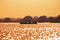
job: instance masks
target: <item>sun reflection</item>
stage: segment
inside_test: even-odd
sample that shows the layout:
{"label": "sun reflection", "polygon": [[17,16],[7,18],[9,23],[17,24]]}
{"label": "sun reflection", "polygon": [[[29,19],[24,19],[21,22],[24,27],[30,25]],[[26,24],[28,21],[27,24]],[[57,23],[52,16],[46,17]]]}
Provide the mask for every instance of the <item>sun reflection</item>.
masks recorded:
{"label": "sun reflection", "polygon": [[[0,30],[0,40],[60,40],[60,30],[59,30],[60,28],[56,27],[55,29],[54,27],[49,27],[49,30],[48,27],[44,27],[44,30],[43,27],[40,27],[38,28],[39,27],[35,28],[35,27],[24,27],[24,28],[19,28],[18,27],[16,28],[15,26],[14,27],[12,26],[12,27],[8,27],[9,28],[9,30],[7,30],[7,27],[6,28],[4,27],[6,30]],[[29,31],[28,29],[30,29]],[[17,25],[16,25],[17,26]],[[38,26],[39,26],[39,25]],[[46,25],[45,25],[46,26]],[[35,30],[34,30],[35,29]]]}

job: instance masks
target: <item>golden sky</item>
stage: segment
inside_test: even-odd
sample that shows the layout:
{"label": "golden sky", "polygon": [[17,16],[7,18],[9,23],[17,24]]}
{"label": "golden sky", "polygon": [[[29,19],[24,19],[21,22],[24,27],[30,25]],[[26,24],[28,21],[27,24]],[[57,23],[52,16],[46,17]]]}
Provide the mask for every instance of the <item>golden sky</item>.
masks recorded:
{"label": "golden sky", "polygon": [[9,17],[15,17],[13,18],[18,17],[23,17],[28,15],[33,16],[40,16],[44,15],[49,16],[56,16],[60,14],[60,0],[0,0],[0,18]]}

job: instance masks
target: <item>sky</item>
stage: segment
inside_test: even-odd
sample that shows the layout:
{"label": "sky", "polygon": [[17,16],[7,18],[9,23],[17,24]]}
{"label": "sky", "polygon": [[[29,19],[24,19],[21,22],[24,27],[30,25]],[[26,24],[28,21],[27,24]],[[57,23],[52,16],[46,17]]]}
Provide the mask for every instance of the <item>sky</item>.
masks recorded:
{"label": "sky", "polygon": [[39,16],[46,15],[47,17],[51,16],[55,16],[60,15],[60,0],[0,0],[0,18],[9,17],[17,18],[18,17],[30,16],[34,17],[35,16]]}

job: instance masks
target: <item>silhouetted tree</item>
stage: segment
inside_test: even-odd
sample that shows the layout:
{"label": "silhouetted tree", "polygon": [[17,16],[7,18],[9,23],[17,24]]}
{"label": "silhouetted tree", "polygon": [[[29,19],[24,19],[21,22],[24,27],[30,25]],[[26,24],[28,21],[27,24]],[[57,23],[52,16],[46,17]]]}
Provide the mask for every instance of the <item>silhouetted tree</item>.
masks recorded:
{"label": "silhouetted tree", "polygon": [[56,22],[60,23],[60,16],[59,14],[56,18]]}
{"label": "silhouetted tree", "polygon": [[32,21],[32,17],[31,16],[28,16],[24,17],[24,20],[28,22],[31,21]]}
{"label": "silhouetted tree", "polygon": [[25,23],[30,24],[32,21],[32,17],[30,16],[25,16],[23,20],[24,20]]}
{"label": "silhouetted tree", "polygon": [[49,17],[48,20],[48,22],[52,22],[52,23],[56,22],[56,18],[54,17]]}
{"label": "silhouetted tree", "polygon": [[30,16],[26,16],[23,18],[24,19],[19,22],[22,24],[35,24],[37,22],[33,21],[34,19]]}
{"label": "silhouetted tree", "polygon": [[19,22],[22,24],[25,24],[25,21],[22,19],[21,18]]}
{"label": "silhouetted tree", "polygon": [[38,20],[40,22],[47,22],[47,17],[45,16],[40,16]]}
{"label": "silhouetted tree", "polygon": [[2,22],[2,19],[0,19],[0,22]]}
{"label": "silhouetted tree", "polygon": [[11,21],[10,18],[6,18],[5,17],[4,22],[10,22]]}
{"label": "silhouetted tree", "polygon": [[38,21],[38,17],[36,16],[35,15],[34,19],[37,23]]}
{"label": "silhouetted tree", "polygon": [[20,22],[21,20],[21,18],[17,18],[16,22]]}

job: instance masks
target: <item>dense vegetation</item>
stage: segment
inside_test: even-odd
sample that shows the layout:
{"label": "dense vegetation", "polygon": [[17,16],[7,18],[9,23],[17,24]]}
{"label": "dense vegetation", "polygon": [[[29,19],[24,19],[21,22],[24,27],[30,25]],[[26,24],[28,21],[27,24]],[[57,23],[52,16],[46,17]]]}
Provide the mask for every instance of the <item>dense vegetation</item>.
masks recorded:
{"label": "dense vegetation", "polygon": [[45,22],[58,23],[60,23],[60,15],[56,16],[58,17],[50,17],[44,16],[36,17],[38,16],[33,17],[29,16],[25,16],[24,18],[7,18],[9,17],[4,18],[0,18],[0,22],[20,22],[22,24],[36,24],[38,21],[38,23]]}

